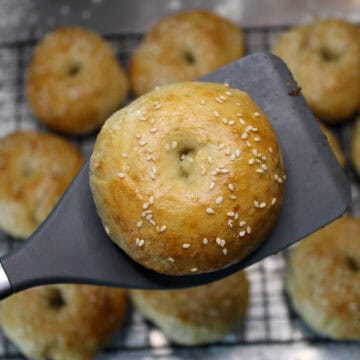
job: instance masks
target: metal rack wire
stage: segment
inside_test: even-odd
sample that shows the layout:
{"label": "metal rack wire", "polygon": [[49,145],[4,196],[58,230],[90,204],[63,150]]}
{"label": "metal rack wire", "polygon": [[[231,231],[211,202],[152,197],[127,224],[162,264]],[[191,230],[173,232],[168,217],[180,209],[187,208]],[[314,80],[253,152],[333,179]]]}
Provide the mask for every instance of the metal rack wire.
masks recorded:
{"label": "metal rack wire", "polygon": [[[251,299],[247,320],[219,343],[218,347],[230,347],[236,345],[251,345],[292,344],[306,341],[315,345],[331,341],[318,336],[306,328],[290,307],[284,291],[284,284],[283,280],[286,258],[286,254],[280,253],[257,264],[248,269],[248,275],[251,282]],[[39,129],[43,131],[48,131],[37,123],[30,112],[26,102],[24,91],[24,82],[26,70],[36,39],[0,45],[0,137],[18,129]],[[171,351],[181,348],[169,342],[161,332],[151,324],[144,321],[135,311],[129,311],[125,326],[103,350],[103,354],[117,354],[121,352],[127,354],[124,358],[130,358],[130,354],[139,351],[148,351],[148,358],[158,358]],[[258,51],[269,50],[275,39],[287,26],[277,27],[245,28],[247,50],[249,54]],[[138,44],[141,38],[141,34],[122,35],[113,35],[105,36],[112,44],[121,63],[126,66],[130,54]],[[17,349],[0,333],[0,359],[23,359]],[[353,184],[353,204],[350,212],[360,216],[360,183],[352,171],[348,168],[349,175]],[[349,152],[348,146],[352,123],[346,125],[333,128],[346,154]],[[95,135],[85,137],[73,137],[68,139],[78,145],[85,155],[90,155]],[[0,254],[4,254],[17,246],[18,242],[5,234],[0,232]],[[203,352],[203,348],[197,349]]]}

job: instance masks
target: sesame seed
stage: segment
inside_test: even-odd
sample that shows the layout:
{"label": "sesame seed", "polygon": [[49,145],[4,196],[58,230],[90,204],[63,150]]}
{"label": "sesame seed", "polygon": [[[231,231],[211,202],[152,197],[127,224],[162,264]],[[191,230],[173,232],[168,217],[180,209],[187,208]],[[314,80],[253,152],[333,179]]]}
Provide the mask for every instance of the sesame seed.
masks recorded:
{"label": "sesame seed", "polygon": [[212,163],[213,161],[211,156],[210,157],[209,155],[207,159],[208,163]]}
{"label": "sesame seed", "polygon": [[218,147],[219,150],[221,150],[226,146],[224,144],[220,144]]}
{"label": "sesame seed", "polygon": [[108,226],[103,227],[105,228],[106,235],[107,233],[109,235],[110,234],[110,230],[109,230]]}
{"label": "sesame seed", "polygon": [[128,154],[126,153],[122,153],[121,156],[123,158],[127,158]]}
{"label": "sesame seed", "polygon": [[236,116],[238,117],[242,117],[244,115],[241,113],[237,113]]}
{"label": "sesame seed", "polygon": [[145,242],[145,240],[141,239],[140,239],[138,243],[139,248],[140,247],[144,246]]}
{"label": "sesame seed", "polygon": [[228,187],[230,191],[234,191],[234,185],[230,183],[229,182]]}
{"label": "sesame seed", "polygon": [[236,212],[234,216],[235,220],[238,220],[239,218],[239,214],[237,213]]}
{"label": "sesame seed", "polygon": [[233,227],[233,220],[232,219],[228,219],[227,222],[228,227],[231,227],[229,228]]}
{"label": "sesame seed", "polygon": [[144,203],[143,205],[143,209],[148,209],[150,205],[149,203]]}
{"label": "sesame seed", "polygon": [[197,269],[199,268],[195,267],[190,270],[191,272],[195,272],[199,270]]}
{"label": "sesame seed", "polygon": [[229,125],[234,125],[235,124],[235,120],[229,120],[228,124],[229,122]]}
{"label": "sesame seed", "polygon": [[259,203],[256,199],[254,202],[254,204],[255,208],[259,208]]}
{"label": "sesame seed", "polygon": [[219,113],[216,111],[214,111],[214,115],[215,117],[219,117]]}
{"label": "sesame seed", "polygon": [[257,157],[258,153],[256,149],[253,149],[252,152],[255,157],[256,155]]}
{"label": "sesame seed", "polygon": [[172,149],[175,149],[178,145],[179,144],[175,141],[174,140],[171,144]]}
{"label": "sesame seed", "polygon": [[151,124],[153,124],[157,121],[156,120],[155,118],[151,118],[150,121]]}
{"label": "sesame seed", "polygon": [[149,221],[152,219],[153,215],[151,214],[149,214],[146,216],[146,220]]}
{"label": "sesame seed", "polygon": [[122,172],[119,172],[117,175],[118,177],[122,179],[126,177],[126,174]]}
{"label": "sesame seed", "polygon": [[246,132],[244,132],[241,137],[243,140],[247,139],[248,135]]}
{"label": "sesame seed", "polygon": [[232,92],[228,90],[229,91],[225,91],[225,94],[229,96],[233,95],[232,94]]}
{"label": "sesame seed", "polygon": [[206,103],[206,102],[203,98],[200,102],[201,105],[205,105]]}
{"label": "sesame seed", "polygon": [[153,220],[149,220],[149,221],[154,227],[156,224],[157,223]]}
{"label": "sesame seed", "polygon": [[154,133],[158,131],[158,128],[154,127],[153,126],[150,130],[151,133]]}
{"label": "sesame seed", "polygon": [[210,214],[214,214],[215,213],[213,209],[211,208],[207,208],[206,211],[206,213]]}
{"label": "sesame seed", "polygon": [[137,228],[141,228],[143,224],[143,221],[138,221],[137,224]]}
{"label": "sesame seed", "polygon": [[165,150],[168,151],[171,149],[170,145],[166,143],[165,146]]}
{"label": "sesame seed", "polygon": [[224,247],[226,242],[224,239],[221,239],[221,247]]}
{"label": "sesame seed", "polygon": [[144,146],[148,143],[144,140],[143,140],[139,142],[139,146]]}
{"label": "sesame seed", "polygon": [[172,257],[168,257],[167,260],[171,262],[175,262],[175,261]]}
{"label": "sesame seed", "polygon": [[248,163],[249,165],[253,165],[255,161],[256,160],[252,158],[250,159],[249,159]]}
{"label": "sesame seed", "polygon": [[273,153],[273,151],[272,147],[269,147],[268,149],[271,154]]}
{"label": "sesame seed", "polygon": [[241,151],[240,149],[236,149],[235,154],[235,155],[238,159],[239,155],[240,157]]}
{"label": "sesame seed", "polygon": [[260,142],[261,140],[261,138],[257,136],[255,137],[254,138],[255,143],[256,142]]}
{"label": "sesame seed", "polygon": [[220,169],[220,173],[224,174],[229,173],[229,170],[224,168],[225,169]]}
{"label": "sesame seed", "polygon": [[228,212],[227,215],[229,217],[234,217],[235,213],[233,212]]}
{"label": "sesame seed", "polygon": [[181,246],[185,249],[190,248],[190,244],[186,243],[185,243]]}
{"label": "sesame seed", "polygon": [[222,120],[224,124],[228,124],[228,122],[226,118],[222,118],[224,119]]}
{"label": "sesame seed", "polygon": [[251,227],[249,226],[248,225],[246,230],[249,235],[251,232]]}
{"label": "sesame seed", "polygon": [[228,82],[224,82],[224,85],[225,87],[229,87],[229,83]]}
{"label": "sesame seed", "polygon": [[136,134],[135,136],[138,140],[139,138],[140,140],[141,136],[140,134]]}
{"label": "sesame seed", "polygon": [[246,221],[240,221],[239,224],[240,227],[242,227],[246,225]]}
{"label": "sesame seed", "polygon": [[206,245],[208,244],[208,239],[206,238],[203,239],[203,244]]}
{"label": "sesame seed", "polygon": [[221,100],[226,101],[227,100],[225,96],[221,95],[219,95],[219,97]]}
{"label": "sesame seed", "polygon": [[251,147],[251,143],[248,141],[246,141],[246,145],[249,149]]}
{"label": "sesame seed", "polygon": [[252,130],[252,126],[250,125],[248,125],[245,129],[245,130],[243,131],[248,132]]}
{"label": "sesame seed", "polygon": [[271,205],[274,205],[276,202],[278,200],[274,197],[271,202]]}
{"label": "sesame seed", "polygon": [[157,111],[158,108],[159,110],[161,106],[159,102],[155,102],[154,105],[154,106]]}
{"label": "sesame seed", "polygon": [[167,230],[167,226],[166,225],[162,225],[160,228],[160,231],[158,232],[165,232]]}
{"label": "sesame seed", "polygon": [[221,104],[224,102],[219,98],[216,98],[216,101]]}
{"label": "sesame seed", "polygon": [[253,132],[257,132],[258,130],[258,128],[254,127],[251,129]]}
{"label": "sesame seed", "polygon": [[246,124],[244,120],[243,119],[239,119],[239,123],[242,125],[245,125]]}
{"label": "sesame seed", "polygon": [[263,170],[268,170],[267,166],[265,165],[267,164],[262,164],[261,166]]}
{"label": "sesame seed", "polygon": [[260,115],[260,113],[258,112],[254,112],[254,116],[257,117],[261,116]]}
{"label": "sesame seed", "polygon": [[223,254],[226,256],[228,251],[227,250],[225,247],[223,250]]}
{"label": "sesame seed", "polygon": [[149,201],[149,202],[152,206],[154,203],[154,196],[150,196]]}
{"label": "sesame seed", "polygon": [[265,160],[266,162],[267,158],[266,156],[262,156],[261,158],[264,162]]}
{"label": "sesame seed", "polygon": [[242,230],[244,231],[240,231],[239,234],[240,237],[244,237],[246,235],[246,231]]}
{"label": "sesame seed", "polygon": [[220,205],[223,201],[223,196],[222,198],[221,196],[217,198],[215,202],[216,202],[217,205]]}
{"label": "sesame seed", "polygon": [[234,161],[236,158],[234,154],[231,154],[230,159],[232,161]]}
{"label": "sesame seed", "polygon": [[267,206],[266,202],[262,202],[259,206],[261,208],[265,208]]}
{"label": "sesame seed", "polygon": [[227,149],[226,147],[225,154],[226,155],[230,155],[231,153],[231,151],[229,147]]}
{"label": "sesame seed", "polygon": [[213,182],[210,182],[209,189],[212,190],[213,190],[215,186],[215,182],[211,181]]}
{"label": "sesame seed", "polygon": [[222,244],[221,239],[222,238],[217,237],[216,240],[215,239],[217,245],[220,246],[221,246],[221,242]]}
{"label": "sesame seed", "polygon": [[229,199],[233,200],[237,199],[237,196],[232,194],[232,195],[229,196]]}
{"label": "sesame seed", "polygon": [[257,171],[255,172],[260,173],[264,173],[264,170],[261,168],[259,168],[255,170]]}

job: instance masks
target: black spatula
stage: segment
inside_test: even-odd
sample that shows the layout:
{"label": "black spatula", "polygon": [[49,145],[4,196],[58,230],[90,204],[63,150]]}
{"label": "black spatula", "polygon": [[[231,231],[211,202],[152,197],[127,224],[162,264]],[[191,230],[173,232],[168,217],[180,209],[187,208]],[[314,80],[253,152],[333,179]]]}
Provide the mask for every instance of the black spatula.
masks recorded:
{"label": "black spatula", "polygon": [[346,178],[328,146],[326,141],[299,91],[297,86],[284,63],[273,55],[263,53],[259,53],[239,60],[201,79],[210,82],[228,83],[232,87],[241,89],[249,93],[252,98],[266,113],[278,135],[284,155],[287,177],[284,205],[278,222],[271,235],[262,246],[243,261],[226,269],[212,273],[179,277],[163,275],[146,269],[134,262],[108,238],[97,215],[89,187],[89,163],[85,165],[52,213],[39,229],[16,251],[1,258],[0,279],[0,298],[6,297],[14,292],[37,285],[55,283],[81,283],[110,285],[128,288],[159,289],[179,288],[203,284],[216,280],[250,265],[290,245],[340,216],[345,210],[350,200],[350,188]]}

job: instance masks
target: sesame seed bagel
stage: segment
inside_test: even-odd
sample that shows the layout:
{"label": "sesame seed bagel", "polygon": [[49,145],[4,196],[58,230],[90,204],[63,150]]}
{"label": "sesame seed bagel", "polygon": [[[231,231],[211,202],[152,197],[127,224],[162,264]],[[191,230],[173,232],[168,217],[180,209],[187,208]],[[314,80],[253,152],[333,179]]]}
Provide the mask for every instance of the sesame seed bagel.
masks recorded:
{"label": "sesame seed bagel", "polygon": [[328,143],[336,158],[341,167],[345,168],[345,157],[343,152],[336,137],[333,134],[327,127],[321,124],[319,124],[322,131],[328,142]]}
{"label": "sesame seed bagel", "polygon": [[11,134],[0,140],[0,228],[12,235],[19,238],[27,238],[44,220],[57,202],[80,168],[83,162],[83,158],[79,151],[71,144],[56,135],[26,131],[22,132],[19,131]]}
{"label": "sesame seed bagel", "polygon": [[100,127],[105,120],[125,99],[127,92],[127,79],[116,59],[110,45],[98,35],[89,31],[76,27],[67,27],[58,29],[50,33],[36,46],[27,74],[26,91],[28,101],[34,114],[40,122],[57,131],[67,134],[82,134]]}
{"label": "sesame seed bagel", "polygon": [[355,169],[357,172],[359,176],[360,174],[360,117],[359,117],[356,122],[353,130],[351,144],[351,158]]}
{"label": "sesame seed bagel", "polygon": [[175,275],[207,272],[221,269],[241,260],[263,242],[275,223],[283,200],[283,184],[285,177],[281,154],[276,136],[264,113],[255,105],[246,93],[218,84],[194,82],[185,82],[165,86],[141,97],[125,108],[115,113],[107,120],[97,138],[90,164],[90,183],[96,206],[104,226],[111,239],[132,258],[144,266],[162,273]]}
{"label": "sesame seed bagel", "polygon": [[2,328],[8,338],[13,341],[23,354],[32,359],[47,360],[83,360],[92,359],[99,350],[101,345],[116,331],[123,321],[127,308],[127,300],[125,291],[121,289],[82,285],[54,285],[34,288],[15,294],[1,303],[1,320]]}
{"label": "sesame seed bagel", "polygon": [[272,51],[285,61],[301,86],[303,94],[309,106],[318,117],[329,122],[337,122],[347,119],[356,112],[360,104],[360,32],[358,28],[343,20],[331,19],[326,19],[292,29],[281,36]]}
{"label": "sesame seed bagel", "polygon": [[129,65],[129,77],[131,89],[135,95],[141,95],[153,89],[157,86],[182,81],[193,80],[239,58],[244,55],[244,43],[243,34],[238,26],[221,17],[203,10],[194,10],[168,16],[159,22],[146,34],[139,47],[132,55]]}
{"label": "sesame seed bagel", "polygon": [[138,311],[147,319],[152,321],[161,328],[166,335],[175,342],[184,345],[193,345],[209,343],[219,340],[223,337],[239,323],[245,317],[247,309],[249,293],[249,285],[245,272],[240,272],[221,280],[204,286],[188,289],[164,291],[154,291],[134,290],[130,291],[130,296]]}
{"label": "sesame seed bagel", "polygon": [[337,220],[324,228],[311,235],[303,241],[294,249],[289,258],[286,280],[286,286],[295,310],[314,331],[334,339],[360,340],[360,220],[346,216]]}

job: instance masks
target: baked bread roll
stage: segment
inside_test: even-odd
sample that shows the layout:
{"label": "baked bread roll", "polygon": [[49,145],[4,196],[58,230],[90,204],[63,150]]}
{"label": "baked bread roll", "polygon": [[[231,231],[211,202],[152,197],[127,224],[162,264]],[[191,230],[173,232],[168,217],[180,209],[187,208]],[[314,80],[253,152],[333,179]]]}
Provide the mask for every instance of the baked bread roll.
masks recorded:
{"label": "baked bread roll", "polygon": [[127,307],[127,300],[125,291],[121,289],[82,285],[52,285],[34,288],[18,293],[3,301],[1,308],[1,321],[3,330],[7,337],[12,340],[24,355],[33,359],[46,360],[85,360],[93,358],[100,347],[121,324],[125,316]]}
{"label": "baked bread roll", "polygon": [[244,272],[240,272],[219,281],[203,286],[187,289],[163,291],[154,291],[134,290],[130,291],[131,298],[137,309],[146,319],[150,320],[160,327],[165,334],[175,342],[184,345],[193,345],[209,343],[217,341],[223,337],[239,323],[245,317],[247,309],[249,293],[249,284]]}
{"label": "baked bread roll", "polygon": [[286,62],[302,89],[303,94],[309,106],[318,117],[329,122],[340,122],[352,116],[360,106],[360,32],[357,27],[343,20],[333,19],[318,20],[311,24],[295,27],[281,36],[272,51]]}
{"label": "baked bread roll", "polygon": [[64,27],[51,32],[36,46],[27,72],[26,91],[28,101],[33,112],[39,121],[52,129],[65,134],[83,134],[99,128],[105,120],[124,100],[127,94],[127,79],[116,58],[111,47],[106,41],[96,34],[78,27]]}
{"label": "baked bread roll", "polygon": [[194,82],[185,82],[165,86],[147,94],[113,115],[107,120],[97,138],[90,164],[90,183],[97,210],[104,226],[111,239],[136,261],[146,267],[162,273],[176,275],[200,273],[218,270],[240,261],[264,241],[276,221],[282,203],[285,174],[279,145],[275,134],[265,114],[257,107],[246,93],[218,84]]}
{"label": "baked bread roll", "polygon": [[358,117],[356,122],[354,126],[351,143],[351,157],[354,167],[358,174],[359,176],[360,174],[360,117]]}
{"label": "baked bread roll", "polygon": [[289,258],[286,280],[286,287],[291,299],[292,304],[295,310],[312,329],[320,334],[334,339],[349,340],[360,340],[360,220],[346,216],[339,219],[305,239],[294,249]]}
{"label": "baked bread roll", "polygon": [[337,139],[327,127],[321,124],[319,124],[321,129],[327,140],[329,145],[341,167],[345,168],[345,157]]}
{"label": "baked bread roll", "polygon": [[71,144],[56,135],[26,131],[19,131],[11,134],[0,140],[0,228],[17,238],[27,238],[45,219],[73,179],[83,163],[83,158],[79,151]]}
{"label": "baked bread roll", "polygon": [[194,10],[171,15],[161,20],[148,32],[138,48],[133,54],[129,63],[129,77],[131,89],[135,95],[141,95],[153,89],[157,86],[182,81],[193,80],[204,75],[237,59],[244,55],[244,36],[238,26],[221,17],[203,10]]}

